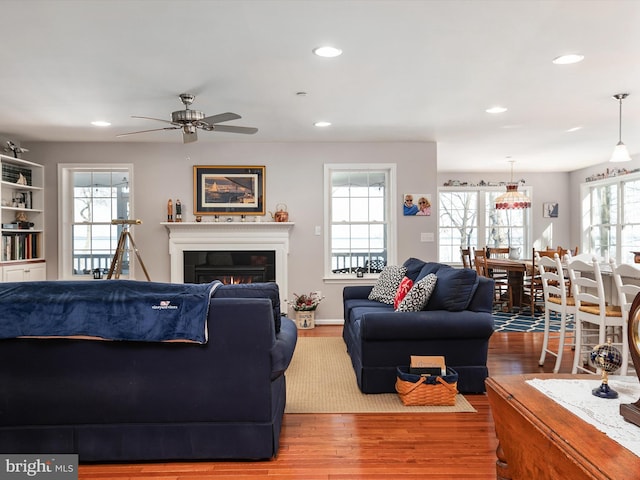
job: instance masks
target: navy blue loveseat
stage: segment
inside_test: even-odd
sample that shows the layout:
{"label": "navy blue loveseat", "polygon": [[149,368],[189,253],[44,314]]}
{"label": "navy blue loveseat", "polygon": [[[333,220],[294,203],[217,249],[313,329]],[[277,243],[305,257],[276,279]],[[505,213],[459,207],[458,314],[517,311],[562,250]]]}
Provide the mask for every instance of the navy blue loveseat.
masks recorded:
{"label": "navy blue loveseat", "polygon": [[[285,371],[292,357],[297,338],[297,330],[293,321],[281,316],[278,286],[274,283],[225,285],[216,289],[205,310],[209,341],[199,343],[84,339],[78,338],[7,338],[0,340],[0,451],[4,453],[52,454],[77,453],[81,462],[115,462],[228,459],[264,459],[276,456],[286,399]],[[150,305],[159,316],[180,305],[182,285],[167,284],[167,290]],[[10,322],[4,314],[15,310],[10,304],[12,298],[22,298],[20,292],[27,285],[0,283],[0,323]],[[107,299],[107,292],[135,286],[135,282],[119,280],[89,282]],[[86,288],[71,282],[31,282],[44,293],[47,288],[70,290]],[[53,302],[48,306],[53,313],[67,307]],[[29,306],[25,303],[22,321],[28,322]],[[102,321],[123,321],[122,314],[116,319],[105,316]],[[38,302],[41,296],[35,295],[31,302]],[[129,318],[129,322],[138,322],[139,318]]]}
{"label": "navy blue loveseat", "polygon": [[474,270],[453,268],[447,265],[410,258],[404,264],[407,268],[406,276],[416,281],[433,272],[437,277],[436,286],[424,310],[415,312],[396,312],[391,305],[368,299],[372,286],[351,286],[343,288],[344,318],[343,337],[354,368],[360,390],[364,393],[395,393],[396,366],[409,365],[410,355],[444,355],[448,366],[459,373],[458,390],[462,393],[481,393],[485,391],[484,379],[488,376],[487,361],[489,340],[494,330],[492,311],[494,280],[478,276]]}

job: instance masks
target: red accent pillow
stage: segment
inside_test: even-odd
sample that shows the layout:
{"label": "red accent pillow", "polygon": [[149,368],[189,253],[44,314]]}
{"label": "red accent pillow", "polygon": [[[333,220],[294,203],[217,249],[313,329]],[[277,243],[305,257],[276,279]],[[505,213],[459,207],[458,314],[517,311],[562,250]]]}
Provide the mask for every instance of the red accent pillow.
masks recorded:
{"label": "red accent pillow", "polygon": [[394,309],[397,309],[400,303],[412,287],[414,283],[410,278],[405,276],[398,287],[394,299]]}

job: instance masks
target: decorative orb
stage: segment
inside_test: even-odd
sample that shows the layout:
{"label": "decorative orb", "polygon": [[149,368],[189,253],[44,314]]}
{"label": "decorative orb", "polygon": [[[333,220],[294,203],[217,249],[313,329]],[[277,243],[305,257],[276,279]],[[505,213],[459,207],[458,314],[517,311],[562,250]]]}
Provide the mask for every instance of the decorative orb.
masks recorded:
{"label": "decorative orb", "polygon": [[609,343],[596,345],[591,352],[590,357],[591,365],[608,373],[612,373],[620,368],[623,362],[622,355],[618,349]]}

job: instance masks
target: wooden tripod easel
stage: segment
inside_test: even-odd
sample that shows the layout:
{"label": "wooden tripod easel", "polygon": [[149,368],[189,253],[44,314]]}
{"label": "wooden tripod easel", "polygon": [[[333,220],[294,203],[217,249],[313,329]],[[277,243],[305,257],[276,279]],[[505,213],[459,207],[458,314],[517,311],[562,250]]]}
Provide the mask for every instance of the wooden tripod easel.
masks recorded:
{"label": "wooden tripod easel", "polygon": [[112,220],[112,224],[122,224],[123,228],[120,234],[116,250],[113,257],[107,277],[108,280],[112,278],[119,279],[122,270],[123,256],[127,248],[127,240],[128,240],[132,250],[133,250],[143,270],[147,280],[151,282],[149,275],[142,259],[129,230],[129,224],[140,224],[141,220],[130,221],[116,220]]}

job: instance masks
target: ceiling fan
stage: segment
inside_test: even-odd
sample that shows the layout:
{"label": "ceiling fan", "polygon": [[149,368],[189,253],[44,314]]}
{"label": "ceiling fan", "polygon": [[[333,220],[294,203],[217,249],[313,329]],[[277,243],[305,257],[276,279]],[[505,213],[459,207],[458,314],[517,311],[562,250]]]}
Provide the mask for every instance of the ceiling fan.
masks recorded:
{"label": "ceiling fan", "polygon": [[140,116],[132,116],[132,118],[137,118],[153,120],[170,124],[173,126],[126,133],[117,135],[119,137],[155,131],[166,130],[181,129],[183,133],[183,143],[189,143],[197,141],[197,128],[201,129],[205,131],[215,131],[232,133],[253,134],[257,132],[258,128],[227,125],[221,125],[218,123],[239,119],[242,117],[237,114],[229,112],[205,117],[204,113],[200,111],[190,109],[189,107],[195,99],[195,95],[187,93],[179,94],[180,99],[185,106],[185,109],[172,112],[171,117],[171,121],[162,119]]}

